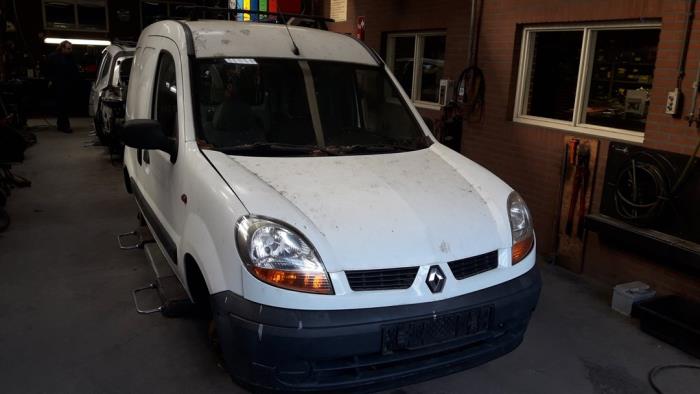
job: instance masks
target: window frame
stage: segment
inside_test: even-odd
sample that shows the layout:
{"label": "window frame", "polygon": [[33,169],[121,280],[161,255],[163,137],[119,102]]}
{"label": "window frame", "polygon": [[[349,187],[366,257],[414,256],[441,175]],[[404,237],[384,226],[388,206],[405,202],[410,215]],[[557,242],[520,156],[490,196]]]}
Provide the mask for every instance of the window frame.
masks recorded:
{"label": "window frame", "polygon": [[174,69],[174,75],[176,90],[174,93],[176,102],[175,121],[174,129],[172,130],[171,134],[166,133],[167,137],[173,139],[177,142],[179,139],[180,122],[178,118],[180,110],[180,102],[178,92],[178,77],[176,61],[177,57],[167,50],[161,49],[157,59],[155,77],[152,94],[151,119],[160,122],[158,118],[159,107],[158,106],[160,90],[160,85],[163,63],[166,56],[171,58]]}
{"label": "window frame", "polygon": [[394,40],[399,37],[414,37],[413,69],[412,82],[412,92],[405,92],[413,104],[417,107],[435,110],[439,110],[441,107],[438,101],[433,102],[420,100],[420,96],[422,81],[422,72],[421,68],[424,57],[425,37],[444,36],[447,42],[447,33],[445,30],[418,31],[390,33],[386,35],[387,48],[386,62],[393,74],[394,71],[395,51]]}
{"label": "window frame", "polygon": [[[513,121],[519,123],[552,128],[570,132],[582,133],[599,137],[640,143],[644,141],[645,131],[634,131],[585,123],[585,108],[589,98],[591,78],[593,72],[594,54],[596,44],[597,32],[613,30],[638,30],[661,29],[661,22],[652,22],[579,24],[554,25],[550,26],[533,26],[523,28],[518,66],[516,91],[513,109]],[[574,102],[573,115],[571,121],[567,121],[531,115],[526,114],[527,96],[529,92],[532,62],[534,55],[535,33],[551,31],[581,31],[583,35]]]}
{"label": "window frame", "polygon": [[171,17],[174,10],[172,7],[176,7],[180,5],[189,6],[197,5],[194,1],[180,0],[139,0],[139,14],[141,30],[145,29],[149,25],[144,25],[143,12],[143,3],[152,3],[165,4],[167,7],[167,18]]}
{"label": "window frame", "polygon": [[[42,0],[42,10],[43,26],[45,30],[68,31],[91,32],[100,32],[104,33],[109,32],[110,27],[109,24],[109,17],[108,0],[88,1],[90,0]],[[73,11],[75,24],[73,26],[64,28],[53,26],[48,26],[46,12],[46,3],[65,3],[73,6]],[[80,19],[79,21],[78,5],[83,5],[98,6],[101,3],[105,13],[105,28],[101,29],[81,28]]]}

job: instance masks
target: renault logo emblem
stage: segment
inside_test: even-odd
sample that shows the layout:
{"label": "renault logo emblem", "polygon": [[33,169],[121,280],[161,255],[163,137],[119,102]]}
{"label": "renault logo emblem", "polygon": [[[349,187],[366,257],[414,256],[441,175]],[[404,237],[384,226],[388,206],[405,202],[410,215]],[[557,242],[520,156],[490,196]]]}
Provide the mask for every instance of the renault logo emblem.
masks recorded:
{"label": "renault logo emblem", "polygon": [[437,293],[441,292],[444,286],[446,279],[445,275],[439,266],[435,265],[430,268],[426,280],[426,284],[427,284],[432,293]]}

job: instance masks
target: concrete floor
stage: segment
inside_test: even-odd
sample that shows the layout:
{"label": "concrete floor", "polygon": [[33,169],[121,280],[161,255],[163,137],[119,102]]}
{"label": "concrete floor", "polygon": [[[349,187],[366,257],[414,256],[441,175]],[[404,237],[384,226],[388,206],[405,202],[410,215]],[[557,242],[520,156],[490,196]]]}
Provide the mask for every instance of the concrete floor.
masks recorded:
{"label": "concrete floor", "polygon": [[[217,359],[210,350],[201,321],[169,318],[158,315],[142,316],[135,313],[130,291],[152,280],[142,251],[119,251],[115,235],[135,228],[135,204],[123,189],[120,167],[111,164],[103,148],[83,146],[89,141],[87,120],[74,120],[75,134],[65,135],[49,129],[37,132],[40,143],[28,151],[26,163],[15,167],[15,172],[33,180],[33,187],[14,192],[7,207],[13,221],[9,230],[0,234],[0,393],[68,392],[193,392],[220,393],[242,392],[217,365]],[[645,376],[653,365],[700,362],[640,331],[635,323],[609,310],[608,292],[556,267],[543,267],[544,289],[524,343],[513,353],[480,367],[443,378],[390,391],[396,393],[652,393]],[[700,393],[700,375],[694,372],[668,371],[657,380],[666,393]]]}

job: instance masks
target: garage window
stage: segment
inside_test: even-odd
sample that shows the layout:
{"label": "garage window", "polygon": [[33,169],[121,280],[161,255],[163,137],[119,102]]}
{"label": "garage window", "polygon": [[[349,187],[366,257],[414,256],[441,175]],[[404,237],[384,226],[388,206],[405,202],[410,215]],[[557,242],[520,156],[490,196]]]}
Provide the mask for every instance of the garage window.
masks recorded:
{"label": "garage window", "polygon": [[42,3],[43,7],[44,25],[45,29],[83,31],[99,31],[104,32],[108,30],[107,11],[106,1],[102,0],[64,0],[58,1],[44,0]]}
{"label": "garage window", "polygon": [[658,24],[635,24],[524,28],[514,115],[515,121],[637,142],[642,142],[646,121],[660,31]]}
{"label": "garage window", "polygon": [[141,23],[143,28],[155,22],[172,18],[180,18],[187,17],[191,10],[179,7],[182,6],[196,5],[192,2],[174,1],[141,1]]}
{"label": "garage window", "polygon": [[387,63],[407,94],[418,106],[437,107],[439,85],[444,73],[445,52],[446,44],[446,36],[444,32],[421,32],[419,33],[401,33],[389,34],[387,38]]}

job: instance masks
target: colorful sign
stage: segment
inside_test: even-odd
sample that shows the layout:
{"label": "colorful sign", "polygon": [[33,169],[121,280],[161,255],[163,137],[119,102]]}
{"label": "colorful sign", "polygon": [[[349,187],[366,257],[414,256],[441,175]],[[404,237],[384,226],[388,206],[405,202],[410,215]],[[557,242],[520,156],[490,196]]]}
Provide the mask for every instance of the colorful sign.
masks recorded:
{"label": "colorful sign", "polygon": [[[301,0],[230,0],[229,3],[230,8],[235,9],[257,11],[263,12],[268,11],[273,13],[277,12],[290,13],[301,13]],[[256,21],[264,19],[264,15],[240,13],[236,17],[236,21]]]}

